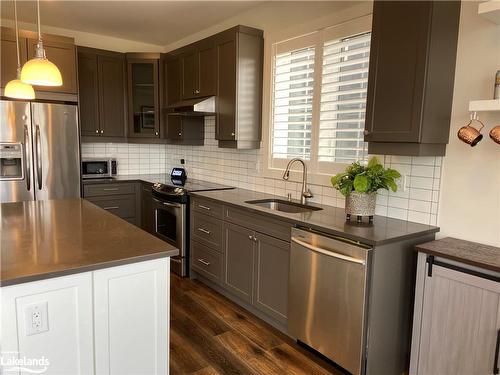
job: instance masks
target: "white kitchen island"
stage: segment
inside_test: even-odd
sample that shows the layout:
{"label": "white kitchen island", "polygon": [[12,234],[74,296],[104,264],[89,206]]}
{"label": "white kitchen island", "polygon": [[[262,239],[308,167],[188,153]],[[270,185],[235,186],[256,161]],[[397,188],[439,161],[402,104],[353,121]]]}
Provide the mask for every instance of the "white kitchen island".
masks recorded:
{"label": "white kitchen island", "polygon": [[[54,201],[0,204],[1,230],[1,340],[3,373],[26,373],[31,369],[47,374],[168,374],[169,326],[170,257],[177,254],[177,249],[82,199]],[[10,371],[14,366],[20,368],[20,372]]]}

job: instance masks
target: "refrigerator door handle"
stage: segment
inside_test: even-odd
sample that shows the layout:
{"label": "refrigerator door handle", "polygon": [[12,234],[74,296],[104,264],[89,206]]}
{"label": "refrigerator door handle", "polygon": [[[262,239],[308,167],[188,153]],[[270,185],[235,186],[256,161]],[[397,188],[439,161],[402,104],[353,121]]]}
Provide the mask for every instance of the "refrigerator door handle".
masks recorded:
{"label": "refrigerator door handle", "polygon": [[36,162],[37,170],[37,175],[38,189],[42,191],[42,170],[41,159],[42,155],[41,154],[40,133],[40,129],[39,125],[36,125],[35,140],[36,154],[37,164]]}
{"label": "refrigerator door handle", "polygon": [[29,141],[29,135],[28,126],[24,124],[24,150],[25,164],[26,182],[27,190],[30,191],[31,189],[31,162],[29,156],[29,151],[28,151],[30,146]]}

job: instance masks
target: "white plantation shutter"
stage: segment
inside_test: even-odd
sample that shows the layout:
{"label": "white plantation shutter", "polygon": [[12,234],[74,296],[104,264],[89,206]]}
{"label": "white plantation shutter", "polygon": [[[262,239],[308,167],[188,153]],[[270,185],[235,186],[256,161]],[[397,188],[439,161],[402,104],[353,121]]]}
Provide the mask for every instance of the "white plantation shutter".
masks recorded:
{"label": "white plantation shutter", "polygon": [[367,145],[363,140],[363,134],[365,117],[371,33],[366,33],[356,36],[325,42],[323,46],[323,57],[319,123],[318,162],[350,163],[354,161],[365,159],[367,154]]}
{"label": "white plantation shutter", "polygon": [[271,107],[270,119],[271,121],[269,150],[267,167],[275,171],[283,169],[289,159],[297,157],[307,160],[312,173],[330,175],[344,169],[346,164],[367,159],[367,144],[363,141],[365,121],[372,19],[370,14],[347,22],[338,24],[312,33],[273,44]]}
{"label": "white plantation shutter", "polygon": [[276,54],[274,61],[273,110],[272,159],[289,159],[297,157],[309,160],[311,155],[311,141],[314,71],[315,49],[313,46],[293,50],[288,52]]}

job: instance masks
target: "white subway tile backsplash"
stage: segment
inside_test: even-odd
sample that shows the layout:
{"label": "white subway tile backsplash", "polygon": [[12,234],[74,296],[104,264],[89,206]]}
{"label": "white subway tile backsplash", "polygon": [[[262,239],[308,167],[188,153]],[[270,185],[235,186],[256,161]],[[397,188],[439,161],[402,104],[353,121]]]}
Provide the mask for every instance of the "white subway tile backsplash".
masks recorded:
{"label": "white subway tile backsplash", "polygon": [[[261,173],[264,150],[248,150],[218,149],[215,137],[215,122],[213,117],[205,120],[205,146],[164,145],[160,144],[94,143],[82,143],[82,155],[88,157],[109,156],[118,159],[118,173],[125,175],[130,174],[169,173],[172,167],[179,165],[181,157],[186,160],[186,168],[190,177],[278,195],[286,197],[289,192],[295,200],[300,198],[301,183],[292,181],[285,182],[281,179],[262,177]],[[377,197],[376,214],[428,224],[436,225],[437,215],[442,157],[410,157],[394,156],[378,156],[381,162],[407,176],[407,188],[395,192],[380,191]],[[329,185],[315,185],[309,186],[314,195],[312,202],[345,208],[345,198]]]}

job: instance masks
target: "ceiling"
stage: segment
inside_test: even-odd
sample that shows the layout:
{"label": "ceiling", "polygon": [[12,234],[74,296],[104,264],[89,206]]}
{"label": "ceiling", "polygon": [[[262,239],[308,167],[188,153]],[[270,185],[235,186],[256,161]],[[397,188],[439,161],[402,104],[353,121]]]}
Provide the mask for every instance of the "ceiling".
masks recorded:
{"label": "ceiling", "polygon": [[[41,0],[40,4],[42,26],[45,25],[103,35],[163,46],[171,43],[193,34],[258,5],[263,1],[114,1],[97,1]],[[36,2],[32,0],[17,0],[19,22],[36,23]],[[1,0],[1,19],[14,19],[13,1]]]}

